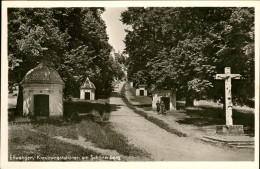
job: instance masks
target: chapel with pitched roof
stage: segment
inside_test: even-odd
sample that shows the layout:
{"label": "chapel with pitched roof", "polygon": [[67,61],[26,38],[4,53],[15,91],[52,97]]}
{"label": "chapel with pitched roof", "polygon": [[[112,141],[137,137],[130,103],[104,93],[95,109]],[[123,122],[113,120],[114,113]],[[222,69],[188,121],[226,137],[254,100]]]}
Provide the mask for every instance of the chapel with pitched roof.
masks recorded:
{"label": "chapel with pitched roof", "polygon": [[90,81],[88,77],[87,77],[83,84],[80,87],[80,99],[85,100],[95,100],[95,89],[96,89],[94,84]]}

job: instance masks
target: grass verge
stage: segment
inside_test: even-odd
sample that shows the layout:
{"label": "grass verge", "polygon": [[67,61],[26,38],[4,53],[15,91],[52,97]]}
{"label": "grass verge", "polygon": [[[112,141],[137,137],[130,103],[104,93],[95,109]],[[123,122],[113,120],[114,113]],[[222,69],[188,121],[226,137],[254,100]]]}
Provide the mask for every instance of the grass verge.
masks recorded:
{"label": "grass verge", "polygon": [[[90,141],[98,148],[115,150],[120,154],[126,156],[137,157],[141,159],[149,159],[150,155],[145,151],[136,147],[132,144],[129,141],[125,136],[115,130],[110,122],[96,121],[92,114],[88,113],[94,110],[100,113],[100,116],[105,113],[109,116],[110,110],[109,104],[96,104],[85,102],[71,102],[64,102],[64,118],[59,118],[35,119],[31,121],[22,121],[16,122],[13,120],[9,124],[9,143],[9,156],[31,156],[36,157],[37,155],[44,156],[76,156],[78,157],[94,155],[99,155],[99,154],[91,150],[84,149],[84,148],[60,141],[54,138],[56,136],[77,140],[80,136],[85,138],[85,141]],[[77,116],[79,113],[87,115]],[[31,161],[41,161],[36,159]],[[19,160],[13,160],[18,162]],[[15,110],[10,110],[10,112]]]}
{"label": "grass verge", "polygon": [[136,96],[136,90],[135,88],[131,88],[130,86],[129,91],[131,94],[132,95],[131,100],[132,102],[136,102],[142,105],[150,105],[150,107],[152,103],[152,99],[148,96]]}
{"label": "grass verge", "polygon": [[78,139],[79,135],[85,138],[86,140],[84,141],[91,141],[96,146],[103,149],[108,149],[115,150],[121,154],[125,155],[126,156],[136,156],[134,157],[141,156],[148,157],[148,154],[144,151],[131,145],[125,136],[115,131],[113,127],[109,122],[105,123],[98,123],[93,121],[89,119],[85,119],[77,123],[69,123],[63,126],[47,125],[42,125],[37,127],[37,130],[41,131],[53,136],[61,136],[67,138],[74,139]]}
{"label": "grass verge", "polygon": [[[221,125],[225,124],[225,115],[222,108],[213,107],[205,106],[195,106],[197,107],[191,109],[187,109],[183,112],[185,116],[179,120],[177,122],[181,124],[191,125],[199,127],[215,125]],[[239,110],[233,109],[233,114],[232,116],[234,125],[243,125],[245,134],[250,136],[254,136],[254,132],[255,132],[254,128],[255,122],[255,117],[253,113],[245,113],[244,110]],[[187,118],[186,114],[187,115],[189,116]]]}
{"label": "grass verge", "polygon": [[[216,125],[220,125],[225,124],[225,115],[222,108],[208,105],[204,106],[205,105],[202,105],[198,106],[185,108],[185,110],[179,111],[176,115],[176,110],[168,112],[171,114],[174,114],[179,120],[177,121],[179,124],[192,125],[200,128],[201,127]],[[248,110],[233,109],[233,121],[235,125],[243,125],[245,134],[254,137],[255,129],[254,130],[255,121],[255,117],[254,113],[251,112],[253,111],[248,112]],[[130,101],[126,98],[124,94],[126,91],[126,86],[123,86],[123,89],[121,90],[124,102],[133,110],[137,113],[141,115],[150,121],[156,124],[162,128],[165,129],[170,132],[181,136],[182,134],[177,130],[175,130],[171,128],[164,122],[160,120],[153,117],[150,117],[148,113],[144,112],[146,111],[150,111],[152,107],[146,107],[136,106],[132,105]],[[143,111],[136,107],[140,107],[145,111]],[[130,88],[129,91],[131,90],[133,88]]]}
{"label": "grass verge", "polygon": [[[47,136],[43,134],[35,132],[29,130],[32,126],[29,124],[21,124],[17,125],[15,124],[13,125],[9,125],[9,135],[8,139],[9,157],[9,161],[71,161],[82,161],[82,157],[87,157],[101,155],[91,150],[85,149],[79,146],[69,144]],[[65,160],[59,160],[54,157],[66,157],[65,156],[74,158],[68,158]],[[43,159],[45,158],[50,158],[47,160]]]}
{"label": "grass verge", "polygon": [[[123,135],[115,131],[112,125],[108,122],[99,122],[99,123],[88,118],[83,118],[79,121],[71,121],[67,122],[60,119],[54,120],[39,121],[28,124],[14,124],[16,125],[9,124],[10,129],[9,136],[9,145],[11,148],[9,151],[10,154],[21,155],[32,155],[39,154],[42,156],[46,155],[51,156],[63,155],[64,156],[68,155],[85,156],[95,155],[99,154],[91,151],[82,151],[82,148],[78,148],[69,144],[64,144],[60,141],[51,138],[58,136],[63,136],[61,137],[77,140],[79,136],[84,137],[86,141],[90,141],[97,147],[104,149],[116,150],[120,154],[125,156],[140,157],[140,159],[149,159],[150,155],[145,151],[136,147],[129,143],[128,139]],[[37,151],[28,151],[28,147],[32,147],[36,145]],[[20,144],[26,147],[21,152],[15,150],[21,148]],[[39,133],[33,133],[28,129],[33,129]],[[66,153],[66,149],[71,150]],[[43,134],[47,136],[42,136],[41,133],[45,133]],[[72,146],[71,148],[67,146]],[[73,147],[76,149],[74,151]]]}

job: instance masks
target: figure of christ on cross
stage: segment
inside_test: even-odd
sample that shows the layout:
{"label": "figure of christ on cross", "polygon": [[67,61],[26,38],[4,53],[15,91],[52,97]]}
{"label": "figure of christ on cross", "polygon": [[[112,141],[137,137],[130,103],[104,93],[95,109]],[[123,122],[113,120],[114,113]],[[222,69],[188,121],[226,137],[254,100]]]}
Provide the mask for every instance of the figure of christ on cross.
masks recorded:
{"label": "figure of christ on cross", "polygon": [[232,105],[231,88],[231,79],[240,79],[241,75],[239,74],[231,74],[231,69],[230,67],[226,67],[225,70],[225,74],[216,74],[215,80],[216,79],[225,79],[225,107],[226,121],[226,125],[233,125],[232,114]]}

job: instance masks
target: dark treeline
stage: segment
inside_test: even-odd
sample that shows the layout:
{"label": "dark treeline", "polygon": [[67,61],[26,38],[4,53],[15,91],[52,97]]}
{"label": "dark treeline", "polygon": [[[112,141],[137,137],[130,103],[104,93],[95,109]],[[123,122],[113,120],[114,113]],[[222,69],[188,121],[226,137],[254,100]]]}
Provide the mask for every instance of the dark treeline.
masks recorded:
{"label": "dark treeline", "polygon": [[[100,15],[106,10],[103,8],[8,8],[8,48],[9,70],[9,87],[19,84],[27,72],[41,62],[47,62],[57,69],[65,84],[64,94],[65,98],[79,96],[79,88],[82,82],[88,77],[96,85],[96,96],[99,98],[107,98],[112,90],[112,82],[118,73],[118,64],[112,59],[110,55],[112,48],[108,42],[108,36],[106,32],[106,26]],[[19,87],[18,101],[17,108],[21,108],[22,88],[20,85]]]}
{"label": "dark treeline", "polygon": [[136,84],[147,84],[150,90],[157,89],[164,89],[177,90],[177,98],[186,98],[186,106],[193,106],[193,99],[210,99],[223,102],[224,92],[224,81],[220,81],[214,79],[215,73],[224,73],[224,67],[231,67],[231,73],[241,74],[244,79],[238,80],[232,80],[232,94],[234,103],[242,105],[254,106],[254,25],[254,8],[220,8],[198,7],[196,8],[130,8],[122,13],[121,18],[124,24],[131,26],[131,29],[127,30],[127,35],[125,39],[126,47],[125,52],[129,55],[128,62],[128,79],[132,81]]}

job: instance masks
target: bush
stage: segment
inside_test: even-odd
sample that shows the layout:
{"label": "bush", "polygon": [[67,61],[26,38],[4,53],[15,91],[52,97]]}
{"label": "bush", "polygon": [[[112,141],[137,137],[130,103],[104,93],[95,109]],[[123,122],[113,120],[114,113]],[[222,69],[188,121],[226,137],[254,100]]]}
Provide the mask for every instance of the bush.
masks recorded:
{"label": "bush", "polygon": [[100,116],[102,116],[104,112],[110,112],[110,107],[108,103],[98,103],[84,102],[66,101],[68,102],[64,102],[64,117],[69,118],[73,117],[78,116],[79,112],[81,114],[89,114],[93,112],[99,112]]}

